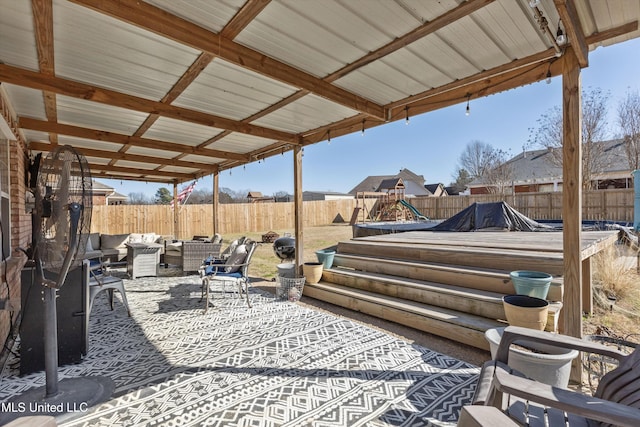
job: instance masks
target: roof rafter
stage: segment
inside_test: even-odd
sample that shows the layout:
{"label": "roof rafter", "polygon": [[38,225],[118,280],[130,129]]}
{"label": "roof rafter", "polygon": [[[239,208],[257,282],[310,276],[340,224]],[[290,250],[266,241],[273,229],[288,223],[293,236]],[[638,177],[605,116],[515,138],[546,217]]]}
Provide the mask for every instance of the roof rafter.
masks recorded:
{"label": "roof rafter", "polygon": [[[220,33],[223,36],[233,39],[269,4],[271,0],[248,0],[243,6],[225,26]],[[188,84],[192,83],[195,79],[214,58],[215,56],[208,53],[202,53],[196,62],[201,61],[203,62],[197,66],[197,72],[189,73],[193,66],[184,74],[176,85],[181,84],[180,93],[184,91]],[[232,133],[232,131],[227,130],[203,143],[197,147],[205,147],[216,141],[217,141]],[[254,119],[248,118],[240,121],[244,123],[250,123]],[[173,101],[177,96],[170,101],[164,99],[161,101],[169,103]],[[179,155],[177,158],[183,157],[183,155]]]}
{"label": "roof rafter", "polygon": [[[34,33],[40,71],[51,76],[55,75],[55,66],[53,42],[53,11],[52,0],[31,0],[34,28]],[[57,122],[57,102],[55,93],[47,91],[43,91],[42,95],[43,97],[45,113],[48,120]],[[49,139],[54,144],[58,143],[57,134],[50,134]]]}
{"label": "roof rafter", "polygon": [[571,0],[554,0],[556,8],[567,33],[568,40],[571,45],[572,46],[579,64],[583,68],[588,66],[588,45],[580,23],[578,14],[573,1]]}
{"label": "roof rafter", "polygon": [[[82,147],[83,155],[100,158],[112,159],[117,162],[118,160],[131,161],[154,164],[159,164],[162,166],[173,166],[203,170],[213,171],[217,170],[217,165],[186,161],[173,158],[163,158],[152,156],[116,152]],[[54,145],[38,141],[31,141],[29,144],[29,149],[34,150],[49,151],[53,150]]]}
{"label": "roof rafter", "polygon": [[[535,68],[542,64],[561,62],[562,58],[557,58],[555,49],[551,48],[545,51],[516,60],[430,90],[390,103],[385,106],[390,112],[389,121],[404,119],[407,113],[413,116],[460,103],[471,97],[477,98],[539,81],[546,77],[547,65],[541,68]],[[380,123],[373,121],[367,121],[365,115],[357,115],[310,131],[302,135],[303,145],[308,145],[326,139],[327,130],[331,129],[331,135],[335,137],[358,131],[364,128],[377,127]],[[587,45],[594,44],[634,31],[638,30],[638,21],[630,23],[595,34],[586,38]],[[552,76],[561,74],[561,68],[553,65],[550,69]]]}
{"label": "roof rafter", "polygon": [[90,8],[107,15],[163,36],[201,51],[210,53],[234,64],[296,87],[307,90],[319,96],[384,121],[386,115],[383,107],[370,100],[333,85],[308,73],[235,42],[229,39],[169,13],[150,4],[134,0],[70,0],[73,2]]}
{"label": "roof rafter", "polygon": [[70,125],[49,122],[22,116],[19,120],[19,125],[21,128],[45,132],[54,133],[88,139],[102,141],[124,144],[146,148],[158,149],[180,153],[184,153],[200,155],[214,158],[235,160],[240,161],[250,161],[249,155],[191,146],[153,139],[134,136]]}
{"label": "roof rafter", "polygon": [[58,94],[92,101],[114,106],[150,113],[156,113],[161,116],[190,122],[216,128],[232,130],[237,132],[270,139],[283,140],[293,143],[297,142],[296,135],[255,125],[244,123],[194,110],[171,105],[85,84],[24,69],[0,64],[0,80],[10,83],[35,89],[51,91]]}

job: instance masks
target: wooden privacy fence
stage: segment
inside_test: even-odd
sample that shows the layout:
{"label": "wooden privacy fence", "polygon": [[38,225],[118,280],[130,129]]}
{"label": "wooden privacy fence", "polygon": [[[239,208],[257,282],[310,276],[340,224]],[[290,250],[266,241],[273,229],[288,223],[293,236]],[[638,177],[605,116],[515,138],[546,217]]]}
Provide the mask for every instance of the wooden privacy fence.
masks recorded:
{"label": "wooden privacy fence", "polygon": [[[562,192],[538,192],[536,193],[517,193],[513,195],[475,195],[461,196],[414,198],[409,200],[416,208],[426,216],[433,219],[447,219],[475,202],[487,202],[504,201],[523,214],[533,219],[544,220],[562,220]],[[582,209],[583,220],[607,220],[633,223],[634,189],[611,189],[609,190],[599,190],[583,191]]]}
{"label": "wooden privacy fence", "polygon": [[[423,215],[433,219],[447,219],[475,202],[505,201],[523,214],[534,219],[562,220],[562,193],[519,193],[515,195],[483,195],[415,198],[408,199]],[[153,232],[163,235],[173,235],[173,211],[168,205],[117,205],[113,206],[93,206],[91,231],[108,234]],[[294,203],[244,203],[240,204],[220,204],[218,233],[224,234],[276,230],[294,230]],[[633,223],[634,194],[633,189],[583,191],[583,220],[607,220]],[[308,227],[349,221],[357,202],[353,199],[303,202],[303,226]],[[178,238],[188,238],[194,235],[211,235],[213,231],[213,214],[211,205],[185,205],[180,208]]]}

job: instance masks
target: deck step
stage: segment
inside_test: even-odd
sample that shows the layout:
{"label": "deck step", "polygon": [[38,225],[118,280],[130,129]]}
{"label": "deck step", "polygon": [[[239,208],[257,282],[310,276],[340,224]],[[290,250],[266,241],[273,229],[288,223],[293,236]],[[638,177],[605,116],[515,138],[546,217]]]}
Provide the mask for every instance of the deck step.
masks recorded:
{"label": "deck step", "polygon": [[338,253],[343,254],[367,256],[410,261],[426,261],[443,264],[469,266],[487,268],[503,269],[507,266],[511,270],[531,270],[544,271],[554,275],[562,275],[564,270],[563,258],[561,253],[549,252],[541,252],[473,247],[434,245],[418,243],[376,242],[356,239],[338,243]]}
{"label": "deck step", "polygon": [[492,319],[506,319],[502,302],[502,298],[504,294],[446,284],[387,275],[378,273],[366,272],[340,268],[333,268],[323,271],[323,281],[332,283],[385,296],[446,308]]}
{"label": "deck step", "polygon": [[[504,294],[511,294],[515,291],[509,275],[509,271],[468,266],[452,265],[430,262],[378,258],[364,255],[354,255],[338,253],[334,256],[333,268],[348,268],[365,272],[377,273],[412,279],[421,280]],[[561,277],[554,277],[549,291],[548,300],[553,301],[562,301],[563,293],[563,281]]]}
{"label": "deck step", "polygon": [[489,346],[484,336],[484,332],[488,329],[497,327],[506,326],[506,323],[458,311],[402,299],[321,281],[317,284],[306,284],[304,290],[304,295],[340,306],[411,327],[485,350],[489,350]]}

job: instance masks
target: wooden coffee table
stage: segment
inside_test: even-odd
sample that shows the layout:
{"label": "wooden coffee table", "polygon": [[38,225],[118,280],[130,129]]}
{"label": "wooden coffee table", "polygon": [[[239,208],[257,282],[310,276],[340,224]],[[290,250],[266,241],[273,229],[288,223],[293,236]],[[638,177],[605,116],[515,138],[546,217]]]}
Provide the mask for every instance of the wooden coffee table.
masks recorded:
{"label": "wooden coffee table", "polygon": [[158,274],[158,269],[160,258],[160,250],[162,246],[161,244],[153,243],[127,243],[127,272],[132,279],[145,276],[152,276],[156,277]]}

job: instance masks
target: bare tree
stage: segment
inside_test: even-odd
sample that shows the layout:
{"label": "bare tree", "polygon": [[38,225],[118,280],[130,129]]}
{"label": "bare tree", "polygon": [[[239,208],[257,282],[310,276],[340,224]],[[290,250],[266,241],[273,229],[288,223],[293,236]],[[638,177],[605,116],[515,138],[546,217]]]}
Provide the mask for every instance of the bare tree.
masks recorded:
{"label": "bare tree", "polygon": [[126,202],[130,205],[146,205],[153,204],[153,199],[142,192],[132,192],[128,194],[128,202]]}
{"label": "bare tree", "polygon": [[[606,169],[609,158],[604,155],[605,144],[600,143],[607,139],[608,125],[606,117],[609,94],[603,93],[600,88],[585,90],[582,95],[582,173],[583,189],[591,189],[593,177]],[[539,118],[537,128],[529,131],[533,134],[532,141],[538,145],[548,149],[550,154],[549,159],[554,165],[562,167],[563,120],[561,109],[556,106]]]}
{"label": "bare tree", "polygon": [[467,144],[459,159],[459,170],[465,170],[473,179],[477,179],[486,185],[487,190],[492,193],[504,194],[506,189],[510,187],[513,179],[513,171],[511,167],[507,162],[507,153],[488,144],[478,140],[474,140]]}
{"label": "bare tree", "polygon": [[506,194],[513,184],[514,175],[514,171],[505,151],[498,149],[494,149],[491,155],[490,163],[491,167],[486,170],[483,180],[487,185],[488,191],[493,194]]}
{"label": "bare tree", "polygon": [[459,169],[465,169],[473,179],[483,177],[489,169],[493,166],[494,154],[495,149],[489,144],[478,140],[475,140],[468,143],[458,159]]}
{"label": "bare tree", "polygon": [[640,96],[638,91],[627,93],[626,98],[621,101],[618,106],[618,124],[620,128],[624,142],[628,163],[631,170],[636,170],[640,169]]}

